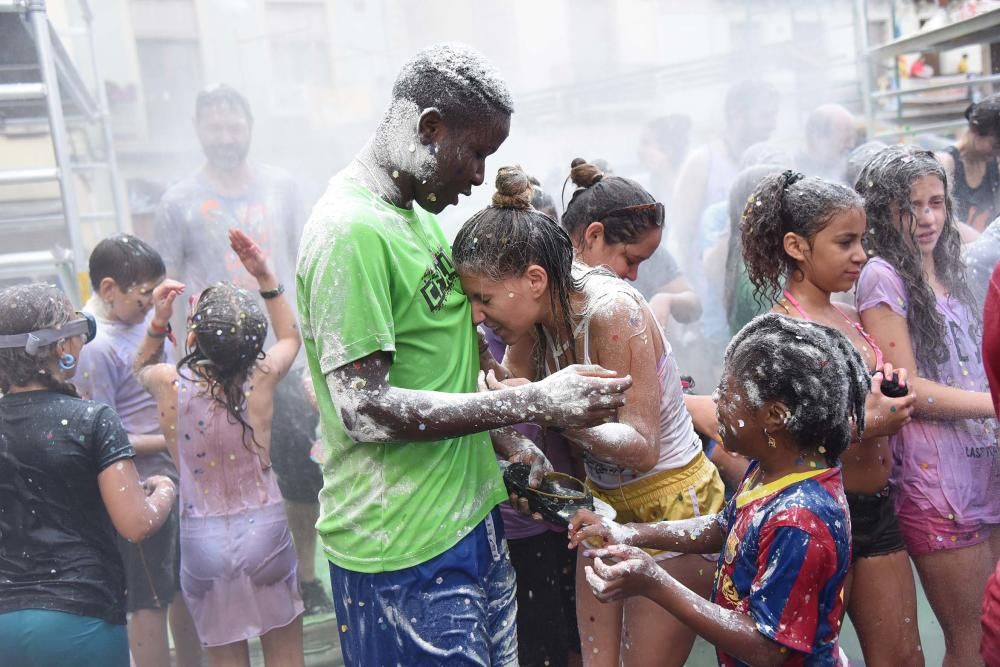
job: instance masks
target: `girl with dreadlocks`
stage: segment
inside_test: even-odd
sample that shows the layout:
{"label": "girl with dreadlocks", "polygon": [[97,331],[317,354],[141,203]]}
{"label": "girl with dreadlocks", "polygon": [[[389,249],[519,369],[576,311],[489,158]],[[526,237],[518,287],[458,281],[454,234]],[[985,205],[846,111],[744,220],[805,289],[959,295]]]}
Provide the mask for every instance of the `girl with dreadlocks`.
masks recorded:
{"label": "girl with dreadlocks", "polygon": [[891,399],[880,392],[882,378],[897,375],[900,384],[906,385],[906,371],[884,362],[879,346],[861,326],[855,309],[831,302],[831,294],[851,291],[867,258],[861,241],[866,227],[863,200],[853,189],[821,179],[787,171],[766,176],[745,203],[741,226],[743,259],[758,302],[773,305],[771,312],[803,320],[812,320],[841,331],[857,348],[874,377],[866,402],[867,428],[863,439],[856,438],[841,458],[845,489],[851,513],[852,543],[852,576],[848,586],[848,610],[859,636],[866,664],[876,666],[923,664],[918,629],[912,620],[916,615],[915,587],[888,485],[892,459],[887,438],[909,422],[916,394]]}
{"label": "girl with dreadlocks", "polygon": [[855,297],[862,323],[894,367],[913,369],[908,384],[918,396],[912,422],[891,438],[896,511],[904,540],[946,639],[946,665],[977,665],[979,637],[978,611],[986,580],[1000,552],[1000,535],[994,528],[1000,521],[1000,460],[997,456],[996,420],[981,357],[981,322],[966,282],[945,170],[929,151],[906,146],[890,146],[874,156],[861,171],[855,188],[865,199],[868,230],[863,242],[871,258],[860,274]]}
{"label": "girl with dreadlocks", "polygon": [[[716,469],[704,455],[684,403],[676,362],[644,299],[610,272],[573,265],[573,247],[568,235],[555,221],[530,207],[531,186],[520,168],[500,169],[492,205],[475,215],[462,227],[453,245],[453,258],[476,324],[485,323],[509,345],[504,365],[515,377],[538,380],[572,363],[599,364],[635,380],[629,403],[618,411],[618,420],[591,428],[564,431],[566,438],[584,454],[589,488],[627,520],[644,521],[687,518],[719,511],[725,491]],[[607,606],[600,605],[584,582],[582,558],[577,569],[577,607],[585,664],[597,665],[665,658],[665,664],[682,665],[695,638],[690,630],[645,599]],[[656,552],[658,563],[707,598],[711,576],[702,557]]]}
{"label": "girl with dreadlocks", "polygon": [[146,338],[137,355],[140,380],[157,400],[166,441],[180,471],[181,503],[181,589],[212,664],[249,664],[247,639],[260,636],[266,664],[303,665],[302,638],[303,605],[297,586],[297,564],[280,493],[270,463],[271,428],[275,387],[288,372],[301,344],[293,312],[260,247],[240,230],[230,230],[230,245],[250,274],[257,280],[275,331],[276,343],[262,352],[269,321],[251,294],[226,282],[205,289],[194,306],[187,338],[187,354],[176,366],[152,363],[162,357],[164,334],[173,311],[173,302],[184,286],[167,280],[154,290],[155,313]]}
{"label": "girl with dreadlocks", "polygon": [[[720,664],[834,666],[840,664],[837,641],[844,610],[843,592],[850,556],[850,523],[838,460],[851,441],[852,429],[863,434],[869,377],[865,363],[852,343],[835,328],[769,313],[753,320],[730,342],[716,398],[726,446],[754,460],[736,494],[720,514],[683,521],[621,525],[582,510],[571,521],[572,544],[595,541],[614,545],[588,552],[594,560],[586,575],[596,597],[606,601],[643,596],[663,607],[717,647]],[[706,602],[654,563],[638,546],[702,554],[720,550],[712,603]],[[610,557],[624,560],[612,566],[604,562]]]}

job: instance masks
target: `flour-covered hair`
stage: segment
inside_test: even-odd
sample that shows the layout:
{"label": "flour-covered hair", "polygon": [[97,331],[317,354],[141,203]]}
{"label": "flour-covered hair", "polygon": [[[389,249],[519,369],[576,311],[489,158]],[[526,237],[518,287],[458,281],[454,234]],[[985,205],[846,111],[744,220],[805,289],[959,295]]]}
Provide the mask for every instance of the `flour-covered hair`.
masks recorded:
{"label": "flour-covered hair", "polygon": [[852,424],[856,425],[858,438],[864,431],[864,407],[871,380],[866,365],[854,345],[836,329],[819,324],[771,313],[759,316],[746,325],[731,341],[725,354],[725,375],[743,392],[752,409],[758,409],[769,401],[779,401],[789,408],[791,415],[785,427],[804,451],[818,451],[823,453],[829,465],[835,465],[850,442]]}
{"label": "flour-covered hair", "polygon": [[470,121],[499,113],[510,116],[513,112],[513,101],[508,86],[494,66],[480,53],[471,47],[461,44],[440,44],[422,50],[402,67],[393,86],[392,95],[393,102],[404,101],[413,103],[420,109],[437,108],[446,120]]}

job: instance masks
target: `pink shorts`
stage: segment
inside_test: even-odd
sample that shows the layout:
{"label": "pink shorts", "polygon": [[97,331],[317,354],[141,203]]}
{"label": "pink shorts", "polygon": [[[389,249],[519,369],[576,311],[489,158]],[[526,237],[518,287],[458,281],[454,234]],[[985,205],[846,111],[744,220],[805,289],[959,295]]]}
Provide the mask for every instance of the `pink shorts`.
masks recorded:
{"label": "pink shorts", "polygon": [[952,516],[942,517],[934,510],[924,510],[909,498],[901,494],[897,497],[896,512],[898,521],[908,553],[912,556],[926,555],[932,552],[970,547],[985,542],[990,535],[990,525],[982,522],[961,522]]}

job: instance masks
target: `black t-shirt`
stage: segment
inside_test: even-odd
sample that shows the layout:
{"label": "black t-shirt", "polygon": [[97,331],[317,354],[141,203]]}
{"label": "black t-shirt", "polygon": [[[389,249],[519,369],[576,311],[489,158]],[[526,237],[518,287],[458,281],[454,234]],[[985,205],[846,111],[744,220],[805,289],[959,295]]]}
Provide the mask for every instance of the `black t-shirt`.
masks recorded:
{"label": "black t-shirt", "polygon": [[49,609],[98,618],[117,624],[125,624],[125,584],[122,562],[115,544],[116,533],[99,492],[98,473],[121,459],[134,457],[134,451],[117,414],[109,406],[48,391],[31,391],[0,397],[0,612],[28,609]]}

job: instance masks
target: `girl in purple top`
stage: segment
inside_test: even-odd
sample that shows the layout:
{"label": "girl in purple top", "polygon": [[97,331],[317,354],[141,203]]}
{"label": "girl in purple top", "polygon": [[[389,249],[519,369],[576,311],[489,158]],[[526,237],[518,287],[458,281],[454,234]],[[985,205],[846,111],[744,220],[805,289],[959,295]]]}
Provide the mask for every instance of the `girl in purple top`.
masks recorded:
{"label": "girl in purple top", "polygon": [[278,340],[263,353],[269,320],[249,293],[229,283],[218,283],[203,291],[194,306],[186,342],[188,353],[177,365],[152,364],[162,358],[164,341],[175,298],[185,286],[168,279],[154,289],[155,313],[145,340],[136,355],[140,380],[158,401],[163,432],[179,470],[181,493],[181,590],[212,664],[250,665],[247,639],[260,636],[266,664],[302,665],[302,603],[297,584],[297,562],[270,457],[274,389],[290,368],[301,343],[293,312],[260,248],[240,230],[230,230],[230,244],[247,270],[257,281]]}
{"label": "girl in purple top", "polygon": [[986,581],[1000,553],[1000,460],[997,456],[996,420],[981,357],[981,321],[965,279],[958,231],[953,221],[946,173],[931,152],[907,146],[892,146],[875,155],[859,174],[856,190],[864,196],[868,227],[864,245],[871,257],[859,277],[855,299],[862,322],[893,366],[914,369],[908,383],[917,396],[913,420],[891,439],[894,460],[892,474],[898,518],[907,547],[946,639],[945,665],[980,665],[978,612]]}

